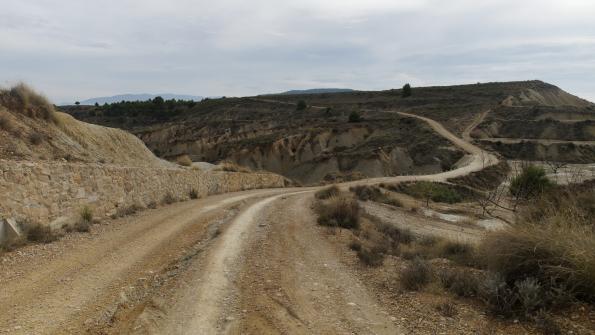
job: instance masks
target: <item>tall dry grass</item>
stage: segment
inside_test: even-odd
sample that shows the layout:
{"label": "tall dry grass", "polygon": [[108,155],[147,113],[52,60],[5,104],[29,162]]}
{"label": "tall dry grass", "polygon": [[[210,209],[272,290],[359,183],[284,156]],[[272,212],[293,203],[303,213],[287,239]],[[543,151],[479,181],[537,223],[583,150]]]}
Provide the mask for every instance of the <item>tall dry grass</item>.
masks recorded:
{"label": "tall dry grass", "polygon": [[54,106],[50,103],[46,97],[36,92],[32,88],[22,83],[20,83],[8,89],[0,89],[0,104],[10,111],[20,113],[32,118],[48,120],[48,121],[57,122]]}
{"label": "tall dry grass", "polygon": [[500,274],[506,283],[510,285],[528,278],[535,278],[546,292],[563,289],[577,298],[595,302],[595,224],[593,214],[595,201],[592,183],[580,186],[558,187],[544,194],[527,207],[521,210],[516,224],[506,230],[489,233],[480,246],[480,256],[486,267],[493,272]]}

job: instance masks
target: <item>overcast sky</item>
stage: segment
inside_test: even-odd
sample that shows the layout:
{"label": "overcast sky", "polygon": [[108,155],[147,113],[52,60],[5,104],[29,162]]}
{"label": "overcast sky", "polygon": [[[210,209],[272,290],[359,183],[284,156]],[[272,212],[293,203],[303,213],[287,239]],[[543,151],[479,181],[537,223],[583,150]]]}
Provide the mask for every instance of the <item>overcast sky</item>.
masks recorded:
{"label": "overcast sky", "polygon": [[372,90],[400,87],[406,82],[418,86],[533,79],[541,79],[595,102],[595,0],[407,0],[135,0],[28,0],[24,1],[4,1],[0,15],[0,85],[5,86],[24,80],[58,103],[100,96],[128,93],[166,93],[239,96],[306,88],[337,87]]}

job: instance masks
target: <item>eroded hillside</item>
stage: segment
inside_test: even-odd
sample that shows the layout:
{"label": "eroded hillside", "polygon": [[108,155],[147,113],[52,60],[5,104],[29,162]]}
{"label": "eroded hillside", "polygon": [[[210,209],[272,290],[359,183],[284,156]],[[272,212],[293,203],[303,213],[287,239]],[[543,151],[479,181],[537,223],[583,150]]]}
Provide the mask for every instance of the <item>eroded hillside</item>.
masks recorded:
{"label": "eroded hillside", "polygon": [[[67,111],[76,117],[90,122],[123,128],[133,132],[158,156],[169,159],[188,154],[195,161],[219,162],[227,160],[256,169],[262,169],[282,174],[300,182],[307,183],[408,174],[434,173],[452,169],[464,155],[447,141],[435,135],[423,122],[397,115],[398,111],[426,116],[443,124],[451,131],[460,135],[474,127],[473,134],[487,147],[491,147],[490,138],[505,137],[548,139],[590,140],[593,134],[592,120],[595,113],[593,105],[552,85],[537,81],[495,83],[440,87],[414,88],[412,96],[402,97],[401,90],[370,92],[363,91],[294,95],[274,95],[251,98],[234,98],[207,100],[199,103],[179,101],[151,101],[136,103],[123,103],[92,107],[67,107]],[[584,147],[570,153],[567,160],[574,161],[592,160],[591,147]],[[559,151],[559,143],[540,143],[547,148],[535,149],[539,151]],[[487,111],[492,111],[482,120],[477,119]],[[298,103],[304,101],[308,107],[299,108]],[[495,148],[508,157],[516,156]]]}

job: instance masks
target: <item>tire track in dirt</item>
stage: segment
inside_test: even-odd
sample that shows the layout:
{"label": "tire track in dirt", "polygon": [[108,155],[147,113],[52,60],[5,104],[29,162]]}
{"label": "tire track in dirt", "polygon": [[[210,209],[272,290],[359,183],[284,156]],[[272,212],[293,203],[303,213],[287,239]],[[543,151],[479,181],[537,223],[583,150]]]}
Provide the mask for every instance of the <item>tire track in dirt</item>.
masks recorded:
{"label": "tire track in dirt", "polygon": [[[77,245],[63,253],[57,255],[49,254],[49,261],[44,262],[38,259],[31,259],[31,264],[23,262],[2,270],[0,294],[0,331],[8,329],[17,334],[32,334],[78,333],[74,329],[80,328],[85,319],[92,317],[104,306],[119,299],[118,295],[122,288],[159,264],[154,264],[154,259],[162,259],[166,261],[174,257],[184,245],[171,244],[181,234],[191,231],[199,238],[204,232],[209,223],[202,221],[208,214],[222,209],[227,206],[250,198],[284,192],[279,190],[262,190],[240,194],[231,194],[177,204],[144,213],[137,217],[120,220],[125,226],[114,226],[112,230]],[[55,244],[66,243],[61,240]]]}

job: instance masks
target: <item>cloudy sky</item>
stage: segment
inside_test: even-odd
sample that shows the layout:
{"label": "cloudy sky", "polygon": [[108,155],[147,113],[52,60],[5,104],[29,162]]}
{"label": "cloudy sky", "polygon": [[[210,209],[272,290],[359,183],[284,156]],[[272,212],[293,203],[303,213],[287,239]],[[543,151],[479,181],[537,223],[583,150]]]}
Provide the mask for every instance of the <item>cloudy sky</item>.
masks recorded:
{"label": "cloudy sky", "polygon": [[0,13],[0,85],[5,86],[23,80],[44,93],[57,103],[100,96],[127,93],[166,93],[239,96],[316,87],[345,87],[370,90],[400,87],[407,81],[417,86],[533,79],[539,79],[555,84],[572,93],[595,101],[595,0],[407,0],[160,0],[29,0],[5,2]]}

